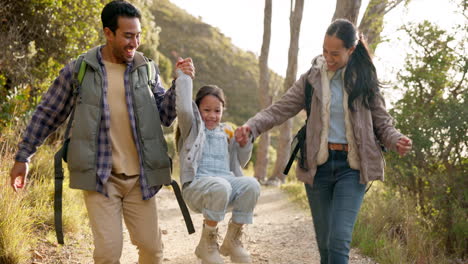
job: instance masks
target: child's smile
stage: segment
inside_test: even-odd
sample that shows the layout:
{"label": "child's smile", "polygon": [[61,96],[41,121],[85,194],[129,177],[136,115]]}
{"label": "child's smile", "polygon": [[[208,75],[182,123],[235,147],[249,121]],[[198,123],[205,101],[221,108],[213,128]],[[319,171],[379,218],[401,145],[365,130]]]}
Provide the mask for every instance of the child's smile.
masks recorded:
{"label": "child's smile", "polygon": [[223,112],[223,103],[215,96],[211,95],[207,95],[201,100],[199,105],[199,109],[202,119],[205,123],[205,127],[211,130],[212,129],[216,128],[219,124],[221,120]]}

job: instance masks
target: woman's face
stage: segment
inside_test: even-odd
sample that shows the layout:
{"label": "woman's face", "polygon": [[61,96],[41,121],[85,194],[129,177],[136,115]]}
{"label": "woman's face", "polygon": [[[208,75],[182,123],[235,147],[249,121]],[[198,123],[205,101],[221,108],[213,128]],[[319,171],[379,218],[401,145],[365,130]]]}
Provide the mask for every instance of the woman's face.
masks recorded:
{"label": "woman's face", "polygon": [[327,65],[329,71],[335,71],[344,67],[348,63],[350,55],[351,55],[355,48],[354,46],[348,49],[346,49],[342,40],[334,36],[325,35],[323,47],[323,55],[326,61]]}
{"label": "woman's face", "polygon": [[223,104],[216,96],[210,95],[206,95],[208,96],[203,97],[199,105],[199,109],[202,119],[205,123],[205,127],[211,130],[217,127],[219,124],[221,120],[223,112]]}

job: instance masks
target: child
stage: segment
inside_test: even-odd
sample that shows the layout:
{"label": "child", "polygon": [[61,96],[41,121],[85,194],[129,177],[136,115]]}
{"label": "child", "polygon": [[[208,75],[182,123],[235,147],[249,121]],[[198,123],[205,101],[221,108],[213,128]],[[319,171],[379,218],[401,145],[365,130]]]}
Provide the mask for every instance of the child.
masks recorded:
{"label": "child", "polygon": [[[204,215],[204,223],[200,241],[195,251],[196,256],[201,259],[203,264],[213,264],[224,263],[219,253],[230,257],[232,262],[241,263],[251,263],[251,257],[240,241],[243,225],[252,223],[253,211],[260,193],[260,186],[254,177],[243,177],[241,166],[245,165],[250,158],[252,147],[252,142],[240,145],[234,140],[232,128],[225,124],[220,123],[225,105],[225,98],[222,90],[214,85],[203,86],[197,93],[195,102],[192,101],[192,79],[178,70],[178,77],[176,81],[176,108],[178,119],[178,128],[176,134],[176,141],[180,159],[180,176],[183,187],[183,197],[190,208],[194,211]],[[217,242],[218,232],[217,223],[223,220],[228,206],[233,206],[232,215],[225,238],[220,248]]]}

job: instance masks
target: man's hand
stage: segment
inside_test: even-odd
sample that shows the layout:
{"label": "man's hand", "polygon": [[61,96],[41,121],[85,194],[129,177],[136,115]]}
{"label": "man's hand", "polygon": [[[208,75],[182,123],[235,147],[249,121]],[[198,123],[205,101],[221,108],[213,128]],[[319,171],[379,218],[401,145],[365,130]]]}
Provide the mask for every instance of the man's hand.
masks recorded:
{"label": "man's hand", "polygon": [[402,136],[397,143],[397,150],[401,157],[402,156],[406,155],[411,149],[412,147],[412,142],[408,137],[404,136]]}
{"label": "man's hand", "polygon": [[189,76],[193,79],[195,78],[195,67],[194,67],[192,59],[190,57],[185,59],[183,59],[179,57],[176,63],[176,69],[178,69],[182,70],[182,72]]}
{"label": "man's hand", "polygon": [[11,181],[11,185],[13,188],[15,192],[25,187],[28,171],[28,163],[15,161],[15,162],[10,172]]}
{"label": "man's hand", "polygon": [[235,139],[238,144],[242,147],[243,147],[247,144],[250,137],[250,127],[246,125],[244,125],[239,127],[238,127],[235,132]]}

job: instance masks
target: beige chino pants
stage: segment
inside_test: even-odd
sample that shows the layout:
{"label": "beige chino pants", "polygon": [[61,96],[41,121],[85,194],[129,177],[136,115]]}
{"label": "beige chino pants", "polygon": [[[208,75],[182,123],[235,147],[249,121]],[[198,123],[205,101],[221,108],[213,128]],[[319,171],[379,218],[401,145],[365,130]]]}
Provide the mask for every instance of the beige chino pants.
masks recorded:
{"label": "beige chino pants", "polygon": [[139,258],[138,263],[143,264],[157,264],[162,263],[163,255],[163,246],[161,238],[161,232],[158,223],[157,210],[155,196],[148,200],[143,200],[138,176],[129,176],[116,174],[112,174],[109,178],[107,185],[109,198],[95,191],[84,191],[84,199],[87,209],[94,240],[94,262],[97,264],[118,264],[122,253],[123,241],[122,215],[130,235],[131,241],[138,248]]}

